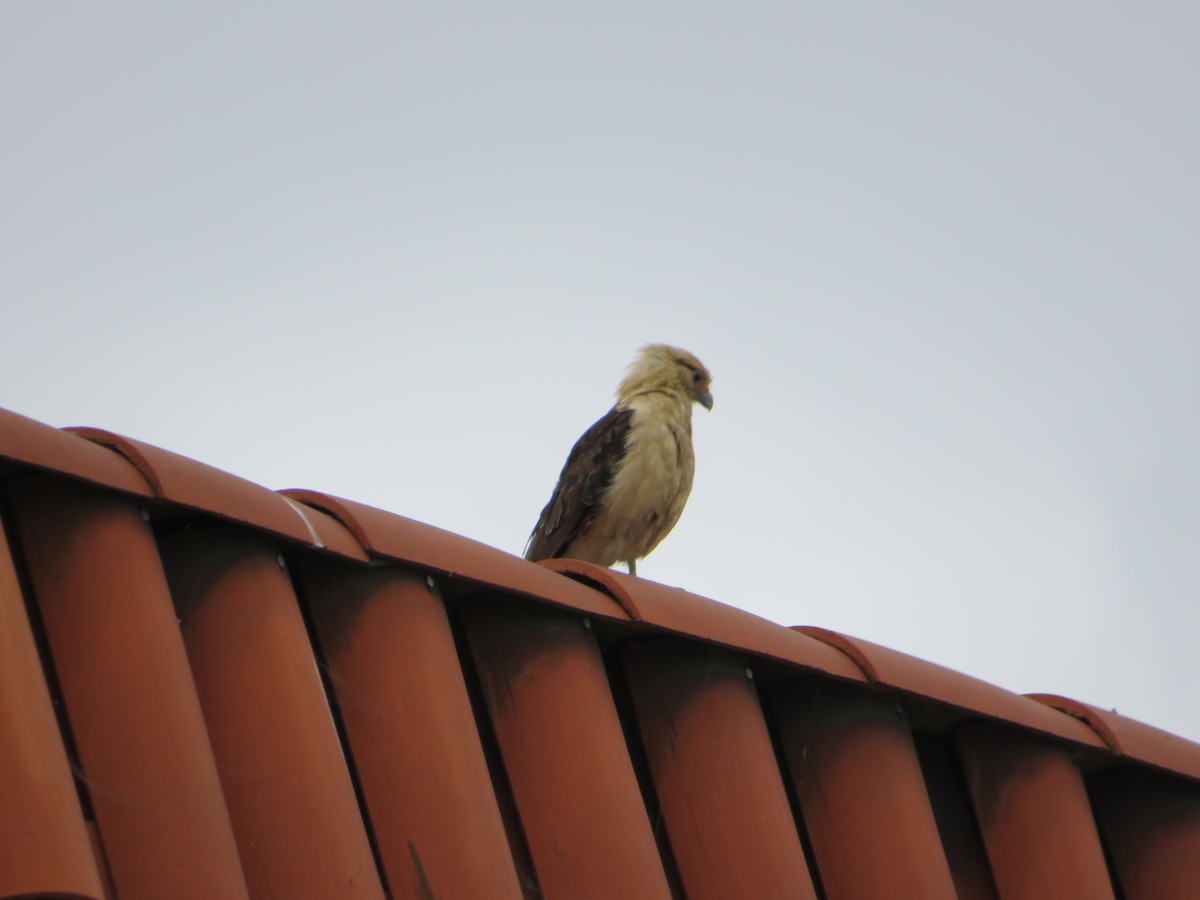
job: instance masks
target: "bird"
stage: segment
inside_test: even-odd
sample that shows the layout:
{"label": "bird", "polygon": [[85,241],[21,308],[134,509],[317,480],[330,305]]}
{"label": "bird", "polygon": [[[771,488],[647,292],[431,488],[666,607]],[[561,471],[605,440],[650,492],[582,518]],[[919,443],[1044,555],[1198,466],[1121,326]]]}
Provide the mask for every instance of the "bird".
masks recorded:
{"label": "bird", "polygon": [[568,455],[553,492],[527,542],[524,558],[532,561],[568,557],[607,567],[624,561],[631,575],[636,575],[636,561],[648,555],[677,524],[693,484],[692,404],[696,403],[712,411],[711,373],[691,352],[664,344],[649,344],[641,347],[617,388],[615,405],[580,437]]}

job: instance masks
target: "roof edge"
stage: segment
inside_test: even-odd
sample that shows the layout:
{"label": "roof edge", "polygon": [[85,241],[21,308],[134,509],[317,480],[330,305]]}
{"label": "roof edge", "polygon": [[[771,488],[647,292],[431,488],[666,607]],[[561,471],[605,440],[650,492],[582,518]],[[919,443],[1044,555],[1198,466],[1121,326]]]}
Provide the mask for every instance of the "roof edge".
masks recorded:
{"label": "roof edge", "polygon": [[132,464],[147,482],[156,498],[164,498],[163,484],[153,466],[133,440],[108,430],[90,426],[70,426],[62,430],[95,444],[102,446],[116,453]]}
{"label": "roof edge", "polygon": [[1124,750],[1118,737],[1111,727],[1098,715],[1098,711],[1093,707],[1060,695],[1041,693],[1027,693],[1026,696],[1049,707],[1081,721],[1094,731],[1097,735],[1114,754],[1124,755]]}
{"label": "roof edge", "polygon": [[641,622],[647,621],[638,608],[633,596],[613,577],[611,569],[582,561],[568,558],[552,558],[536,562],[538,565],[608,594],[626,611],[632,621]]}
{"label": "roof edge", "polygon": [[1200,781],[1200,745],[1186,738],[1121,714],[1070,698],[1054,694],[1032,693],[1025,696],[1084,722],[1102,738],[1116,756],[1148,765],[1195,780]]}
{"label": "roof edge", "polygon": [[841,652],[857,666],[870,683],[877,684],[882,682],[878,672],[870,660],[854,642],[838,632],[816,626],[791,626],[791,630],[804,634],[829,646]]}

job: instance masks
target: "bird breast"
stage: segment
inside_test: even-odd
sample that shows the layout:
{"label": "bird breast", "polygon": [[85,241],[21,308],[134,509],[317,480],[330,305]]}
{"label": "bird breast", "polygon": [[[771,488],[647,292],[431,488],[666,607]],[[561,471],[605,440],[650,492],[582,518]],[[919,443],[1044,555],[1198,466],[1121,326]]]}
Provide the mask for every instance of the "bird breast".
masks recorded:
{"label": "bird breast", "polygon": [[633,397],[628,404],[634,411],[624,456],[603,499],[603,512],[592,529],[594,539],[607,545],[614,561],[644,557],[662,540],[678,521],[691,489],[694,471],[694,458],[691,437],[691,401],[681,396],[657,392]]}

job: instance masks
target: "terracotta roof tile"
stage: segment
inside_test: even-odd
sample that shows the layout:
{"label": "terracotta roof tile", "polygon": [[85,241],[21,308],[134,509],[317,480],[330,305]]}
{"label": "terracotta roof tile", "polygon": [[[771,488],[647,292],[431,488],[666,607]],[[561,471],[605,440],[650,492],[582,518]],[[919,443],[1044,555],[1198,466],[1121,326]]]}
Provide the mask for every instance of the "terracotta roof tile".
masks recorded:
{"label": "terracotta roof tile", "polygon": [[6,732],[0,735],[0,805],[0,896],[30,895],[38,892],[95,897],[102,895],[101,880],[73,780],[70,763],[60,732],[7,541],[0,527],[0,719]]}
{"label": "terracotta roof tile", "polygon": [[538,565],[404,517],[313,491],[273,492],[184,457],[95,429],[68,434],[0,410],[0,896],[224,899],[250,896],[567,898],[755,896],[961,898],[1191,898],[1200,873],[1200,746],[1116,714],[1056,696],[1022,696],[894,650],[819,628],[787,629],[715,600],[571,560]]}
{"label": "terracotta roof tile", "polygon": [[163,543],[162,550],[167,576],[251,896],[384,897],[384,893],[327,698],[309,644],[300,605],[275,543],[263,537],[229,528],[181,532]]}
{"label": "terracotta roof tile", "polygon": [[935,699],[960,709],[1011,722],[1087,746],[1102,747],[1103,743],[1095,733],[1071,717],[1049,712],[1045,707],[1022,696],[939,665],[863,640],[818,627],[797,626],[796,630],[820,640],[843,651],[856,663],[872,683]]}
{"label": "terracotta roof tile", "polygon": [[966,726],[957,735],[966,780],[1000,897],[1006,900],[1074,900],[1105,900],[1115,895],[1081,772],[1073,760],[1068,746],[995,723]]}
{"label": "terracotta roof tile", "polygon": [[863,680],[863,674],[840,653],[831,650],[823,644],[743,610],[683,590],[572,559],[550,559],[537,564],[596,586],[613,596],[631,618],[670,632],[748,650],[758,655],[815,669],[843,678],[859,681]]}
{"label": "terracotta roof tile", "polygon": [[10,411],[0,409],[0,458],[29,465],[35,468],[62,473],[94,484],[149,497],[152,493],[149,483],[137,469],[119,455],[72,434],[35,421]]}
{"label": "terracotta roof tile", "polygon": [[671,894],[630,756],[598,644],[580,615],[510,601],[474,604],[462,614],[474,662],[542,892],[547,896],[670,898]]}
{"label": "terracotta roof tile", "polygon": [[403,562],[452,578],[461,578],[482,585],[544,600],[601,616],[622,619],[627,618],[626,613],[608,597],[545,571],[503,551],[453,533],[360,503],[309,490],[287,490],[282,494],[296,501],[326,512],[344,525],[372,557]]}
{"label": "terracotta roof tile", "polygon": [[999,900],[979,825],[973,811],[962,773],[961,756],[952,742],[914,734],[918,756],[946,861],[950,868],[958,900]]}
{"label": "terracotta roof tile", "polygon": [[[893,702],[887,696],[855,686],[808,679],[776,690],[773,707],[790,776],[813,848],[821,881],[830,897],[906,897],[955,900],[955,886],[940,839],[912,732]],[[865,866],[863,852],[869,847],[872,863]]]}
{"label": "terracotta roof tile", "polygon": [[799,833],[794,829],[789,800],[777,764],[770,733],[745,660],[727,651],[695,642],[667,639],[634,642],[625,653],[626,673],[661,814],[686,896],[695,900],[736,896],[816,898]]}
{"label": "terracotta roof tile", "polygon": [[150,485],[154,496],[194,509],[207,512],[321,549],[357,554],[357,549],[336,537],[332,547],[322,539],[322,530],[328,537],[331,532],[317,527],[308,515],[306,509],[279,493],[176,453],[98,428],[80,427],[68,430],[91,442],[110,448],[130,462]]}
{"label": "terracotta roof tile", "polygon": [[1093,729],[1106,746],[1118,754],[1195,779],[1200,779],[1200,756],[1196,754],[1197,745],[1170,733],[1130,718],[1078,701],[1052,694],[1030,694],[1029,697],[1080,720]]}
{"label": "terracotta roof tile", "polygon": [[1188,900],[1195,897],[1200,880],[1200,784],[1141,768],[1125,768],[1092,780],[1089,793],[1103,839],[1125,897],[1131,900]]}
{"label": "terracotta roof tile", "polygon": [[122,496],[48,477],[15,482],[8,494],[63,701],[79,765],[118,895],[203,898],[248,896],[198,698],[153,535],[138,506]]}
{"label": "terracotta roof tile", "polygon": [[301,583],[359,781],[387,882],[399,896],[422,896],[423,889],[436,884],[443,896],[521,898],[521,888],[459,659],[451,622],[438,590],[419,573],[392,566],[365,568],[310,558],[301,566]]}

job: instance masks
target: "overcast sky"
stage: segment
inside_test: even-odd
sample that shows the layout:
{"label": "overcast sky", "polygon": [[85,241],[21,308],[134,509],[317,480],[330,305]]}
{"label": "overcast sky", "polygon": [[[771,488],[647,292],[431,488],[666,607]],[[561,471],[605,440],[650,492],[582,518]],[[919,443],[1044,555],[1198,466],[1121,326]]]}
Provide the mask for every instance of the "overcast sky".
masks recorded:
{"label": "overcast sky", "polygon": [[519,553],[575,438],[602,413],[638,345],[659,340],[689,348],[714,371],[715,410],[696,409],[697,483],[680,525],[638,572],[774,619],[841,630],[1021,691],[1064,693],[1200,740],[1196,649],[1200,634],[1200,70],[1197,6],[1183,3],[562,3],[0,1],[0,334],[0,405],[55,426],[94,425],[145,440],[275,488],[310,487],[394,511]]}

